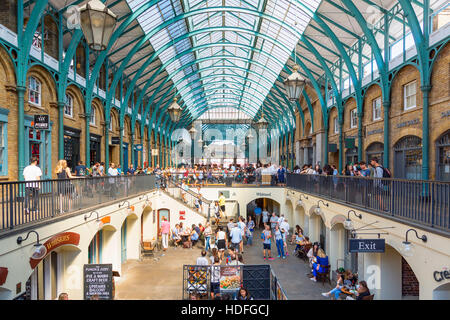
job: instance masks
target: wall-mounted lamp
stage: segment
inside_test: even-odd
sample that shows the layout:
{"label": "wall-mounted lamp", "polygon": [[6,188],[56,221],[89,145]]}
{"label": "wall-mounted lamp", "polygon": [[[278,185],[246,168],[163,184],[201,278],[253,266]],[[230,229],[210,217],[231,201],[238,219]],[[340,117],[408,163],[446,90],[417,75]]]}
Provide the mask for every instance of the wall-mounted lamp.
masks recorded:
{"label": "wall-mounted lamp", "polygon": [[127,208],[130,208],[130,204],[129,201],[125,200],[127,201],[122,202],[124,203],[119,203],[118,207],[120,208],[126,204],[127,203],[128,204]]}
{"label": "wall-mounted lamp", "polygon": [[302,196],[306,199],[308,200],[308,196],[304,195],[305,194],[300,194],[300,197],[297,203],[298,205],[303,206],[303,204],[302,199],[301,201]]}
{"label": "wall-mounted lamp", "polygon": [[344,228],[348,230],[353,230],[354,228],[354,226],[352,220],[350,220],[350,213],[354,213],[354,215],[360,219],[362,219],[362,215],[361,214],[357,214],[354,210],[349,210],[348,213],[348,217],[344,222]]}
{"label": "wall-mounted lamp", "polygon": [[317,206],[315,210],[315,213],[319,215],[323,212],[322,211],[320,207],[320,202],[321,202],[327,207],[329,207],[329,204],[324,202],[323,200],[319,200]]}
{"label": "wall-mounted lamp", "polygon": [[98,222],[99,220],[99,213],[97,211],[93,211],[88,214],[84,215],[84,219],[85,221],[92,216],[93,213],[95,213],[97,217],[96,221]]}
{"label": "wall-mounted lamp", "polygon": [[20,236],[16,239],[18,245],[21,245],[23,241],[26,241],[31,233],[37,234],[36,235],[37,239],[35,244],[32,247],[30,251],[30,255],[32,259],[36,259],[37,260],[41,259],[46,255],[47,251],[46,247],[39,242],[39,234],[35,231],[33,230],[28,232],[25,238],[23,238]]}
{"label": "wall-mounted lamp", "polygon": [[414,246],[408,240],[408,234],[410,231],[414,231],[415,234],[418,240],[419,239],[423,241],[423,242],[427,242],[427,236],[425,235],[423,235],[420,237],[415,229],[408,229],[406,233],[406,237],[405,241],[402,242],[402,247],[400,251],[405,257],[409,257],[413,256],[414,252]]}

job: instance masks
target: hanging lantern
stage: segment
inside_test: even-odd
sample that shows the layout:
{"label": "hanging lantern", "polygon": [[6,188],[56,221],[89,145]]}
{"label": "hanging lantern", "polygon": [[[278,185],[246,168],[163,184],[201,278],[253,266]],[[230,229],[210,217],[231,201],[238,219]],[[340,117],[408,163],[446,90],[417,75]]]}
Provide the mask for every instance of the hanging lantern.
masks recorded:
{"label": "hanging lantern", "polygon": [[117,16],[110,10],[99,0],[92,0],[80,7],[81,28],[88,44],[90,49],[98,51],[101,51],[106,49],[112,34],[117,21]]}
{"label": "hanging lantern", "polygon": [[265,120],[264,115],[265,114],[262,114],[260,120],[259,118],[259,122],[258,120],[255,125],[258,130],[264,130],[268,128],[269,123]]}
{"label": "hanging lantern", "polygon": [[294,72],[284,81],[284,85],[287,92],[288,98],[291,101],[296,101],[299,99],[306,84],[306,81],[304,77],[298,72],[299,66],[295,64],[294,68]]}
{"label": "hanging lantern", "polygon": [[179,106],[177,102],[177,98],[174,98],[174,100],[170,107],[168,109],[169,115],[173,123],[174,122],[178,122],[180,119],[182,111],[181,107]]}
{"label": "hanging lantern", "polygon": [[192,139],[194,139],[195,135],[195,133],[198,131],[192,126],[190,130],[189,129],[189,133]]}

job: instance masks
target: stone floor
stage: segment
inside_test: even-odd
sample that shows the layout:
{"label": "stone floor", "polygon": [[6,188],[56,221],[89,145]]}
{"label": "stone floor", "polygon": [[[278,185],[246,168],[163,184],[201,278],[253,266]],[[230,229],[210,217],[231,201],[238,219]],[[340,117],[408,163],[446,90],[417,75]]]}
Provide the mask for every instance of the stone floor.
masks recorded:
{"label": "stone floor", "polygon": [[[177,300],[182,298],[182,269],[184,264],[194,264],[201,251],[199,248],[189,249],[176,248],[170,247],[163,257],[160,252],[155,253],[156,259],[150,257],[140,261],[128,261],[122,265],[122,273],[121,278],[116,285],[116,299],[123,300]],[[272,245],[273,249],[272,256],[276,259],[272,261],[263,260],[262,253],[262,246],[258,231],[254,236],[254,246],[244,246],[244,264],[270,264],[290,300],[321,300],[326,299],[320,293],[330,290],[331,286],[327,283],[315,283],[306,276],[308,265],[296,257],[290,255],[285,260],[276,258],[276,245]],[[292,252],[295,246],[289,246],[289,252]]]}

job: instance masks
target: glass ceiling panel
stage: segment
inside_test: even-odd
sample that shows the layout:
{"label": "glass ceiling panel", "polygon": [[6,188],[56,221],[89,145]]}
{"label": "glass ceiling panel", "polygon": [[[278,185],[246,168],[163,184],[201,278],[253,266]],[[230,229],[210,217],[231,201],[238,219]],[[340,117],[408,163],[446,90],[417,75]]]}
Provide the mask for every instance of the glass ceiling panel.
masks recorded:
{"label": "glass ceiling panel", "polygon": [[[254,107],[246,117],[254,117],[268,94],[304,30],[309,22],[311,13],[316,11],[321,0],[312,0],[295,2],[287,0],[217,0],[161,0],[136,19],[145,33],[151,33],[150,42],[171,78],[188,110],[198,109],[199,103],[207,103],[206,107],[211,106],[217,107],[221,103],[231,108],[215,108],[204,113],[202,117],[207,116],[235,119],[247,107],[243,101],[254,101]],[[193,15],[177,21],[163,28],[159,27],[165,22],[183,13],[183,7],[187,11],[200,10],[204,8],[216,8],[216,10]],[[148,1],[138,0],[126,0],[130,8],[134,12]],[[220,27],[239,28],[231,30],[217,30],[185,36],[191,32],[209,28],[222,28]],[[212,43],[218,44],[213,47],[202,49],[197,48]],[[232,8],[244,8],[253,12],[238,12]],[[269,20],[259,12],[264,7],[265,14],[274,18]],[[216,90],[206,90],[203,98],[198,94],[208,88],[216,88]],[[261,54],[249,48],[261,49],[266,54]],[[217,83],[225,84],[225,88],[220,88]],[[238,57],[243,59],[233,59]]]}
{"label": "glass ceiling panel", "polygon": [[205,112],[197,119],[202,120],[238,120],[242,119],[243,120],[248,120],[252,118],[246,113],[238,110],[238,109],[230,107],[218,107],[213,109],[212,109]]}

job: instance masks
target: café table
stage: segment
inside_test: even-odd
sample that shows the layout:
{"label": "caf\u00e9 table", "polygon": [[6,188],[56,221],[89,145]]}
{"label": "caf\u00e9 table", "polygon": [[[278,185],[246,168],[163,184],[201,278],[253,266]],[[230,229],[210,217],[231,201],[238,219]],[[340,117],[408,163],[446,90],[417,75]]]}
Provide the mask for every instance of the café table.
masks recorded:
{"label": "caf\u00e9 table", "polygon": [[350,289],[346,287],[344,287],[341,289],[341,293],[346,294],[344,295],[350,296],[354,298],[356,297],[356,290],[354,289]]}

